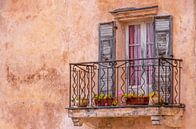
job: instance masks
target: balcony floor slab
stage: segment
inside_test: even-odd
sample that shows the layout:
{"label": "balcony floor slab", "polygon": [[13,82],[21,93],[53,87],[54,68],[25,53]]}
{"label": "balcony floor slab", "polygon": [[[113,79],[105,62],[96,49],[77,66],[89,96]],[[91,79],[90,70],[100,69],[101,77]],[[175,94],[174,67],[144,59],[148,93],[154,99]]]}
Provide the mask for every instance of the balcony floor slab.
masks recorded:
{"label": "balcony floor slab", "polygon": [[[86,108],[69,108],[68,111],[68,115],[71,119],[72,118],[74,125],[79,126],[77,125],[81,126],[82,124],[82,119],[93,118],[106,118],[125,117],[139,117],[150,116],[151,118],[152,124],[156,125],[157,124],[162,124],[167,123],[168,126],[173,127],[178,127],[182,126],[178,124],[174,125],[170,125],[169,123],[180,123],[181,118],[183,115],[185,108],[186,107],[180,106],[158,106],[160,107],[153,106],[149,106],[145,105],[147,106],[140,106],[120,107],[106,107]],[[173,117],[176,120],[174,121],[173,121]],[[172,122],[166,121],[168,120],[172,121]]]}

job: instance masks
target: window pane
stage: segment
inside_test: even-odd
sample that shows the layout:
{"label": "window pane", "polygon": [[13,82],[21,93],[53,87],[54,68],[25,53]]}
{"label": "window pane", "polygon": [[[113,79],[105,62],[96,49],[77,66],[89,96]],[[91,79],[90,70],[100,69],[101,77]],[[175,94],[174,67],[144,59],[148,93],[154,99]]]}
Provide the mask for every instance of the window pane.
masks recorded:
{"label": "window pane", "polygon": [[133,60],[136,59],[142,58],[141,55],[142,55],[141,52],[142,54],[141,45],[141,29],[140,25],[132,25],[130,26],[129,27],[129,59],[132,60],[129,65],[129,85],[138,85],[142,82],[140,81],[141,79],[141,62]]}

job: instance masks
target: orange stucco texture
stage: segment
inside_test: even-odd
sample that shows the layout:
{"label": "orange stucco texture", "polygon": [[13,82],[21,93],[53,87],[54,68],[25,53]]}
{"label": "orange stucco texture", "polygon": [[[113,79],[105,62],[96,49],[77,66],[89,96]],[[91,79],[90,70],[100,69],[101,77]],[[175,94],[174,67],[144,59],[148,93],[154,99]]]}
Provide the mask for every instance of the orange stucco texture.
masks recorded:
{"label": "orange stucco texture", "polygon": [[[196,36],[196,19],[195,21],[196,7],[195,0],[0,0],[0,106],[0,129],[170,129],[169,127],[163,126],[153,126],[149,117],[122,119],[124,118],[100,119],[90,119],[86,121],[82,127],[74,127],[70,118],[68,118],[67,111],[64,109],[68,104],[69,70],[69,63],[72,62],[98,61],[98,24],[102,22],[113,21],[113,16],[108,12],[116,8],[129,7],[139,7],[153,5],[158,5],[159,9],[158,14],[169,14],[174,16],[173,42],[174,56],[183,59],[182,84],[182,101],[186,106],[186,110],[183,119],[183,125],[182,129],[196,129]],[[123,52],[122,43],[118,38],[117,43],[117,55]],[[124,33],[119,29],[119,33]]]}

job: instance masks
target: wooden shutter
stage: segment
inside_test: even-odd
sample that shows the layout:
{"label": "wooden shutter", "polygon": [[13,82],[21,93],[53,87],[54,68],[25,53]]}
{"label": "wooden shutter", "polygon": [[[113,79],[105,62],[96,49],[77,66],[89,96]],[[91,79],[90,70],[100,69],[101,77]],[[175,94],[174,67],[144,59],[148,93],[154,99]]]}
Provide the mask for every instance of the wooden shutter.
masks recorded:
{"label": "wooden shutter", "polygon": [[99,61],[102,61],[115,60],[115,46],[116,42],[115,35],[115,22],[111,22],[107,23],[101,23],[99,27]]}
{"label": "wooden shutter", "polygon": [[155,36],[156,56],[159,57],[173,57],[172,50],[172,17],[170,16],[158,16],[156,17],[155,18]]}
{"label": "wooden shutter", "polygon": [[[106,23],[101,23],[99,26],[99,61],[114,61],[115,59],[116,46],[115,31],[116,31],[115,22],[110,22]],[[99,92],[105,93],[107,93],[105,92],[114,94],[114,87],[115,71],[114,67],[112,63],[100,63],[99,70]]]}
{"label": "wooden shutter", "polygon": [[[159,16],[155,17],[155,47],[156,57],[164,57],[169,58],[173,57],[172,50],[172,17],[170,16]],[[160,77],[156,78],[156,82],[160,82],[156,84],[159,86],[161,95],[164,99],[164,103],[168,104],[171,99],[172,91],[172,72],[170,63],[163,62],[161,61],[160,63],[156,62],[154,63],[158,64],[160,69],[156,71],[156,77],[158,77],[158,72]],[[158,79],[159,79],[159,81],[157,80]]]}

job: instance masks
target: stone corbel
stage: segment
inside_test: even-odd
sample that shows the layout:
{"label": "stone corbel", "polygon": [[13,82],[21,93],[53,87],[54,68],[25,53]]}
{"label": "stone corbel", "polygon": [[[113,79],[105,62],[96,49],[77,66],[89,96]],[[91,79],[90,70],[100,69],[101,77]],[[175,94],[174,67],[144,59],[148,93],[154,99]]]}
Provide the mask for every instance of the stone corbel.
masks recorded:
{"label": "stone corbel", "polygon": [[83,123],[82,119],[78,118],[71,118],[74,126],[82,126],[83,124]]}
{"label": "stone corbel", "polygon": [[178,128],[182,127],[182,115],[178,115],[180,114],[173,116],[164,116],[162,120],[162,123],[167,126],[171,127]]}
{"label": "stone corbel", "polygon": [[174,115],[159,115],[151,116],[151,120],[153,125],[163,125],[174,128],[178,128],[182,127],[182,123],[183,113],[184,112],[180,111],[176,114]]}

